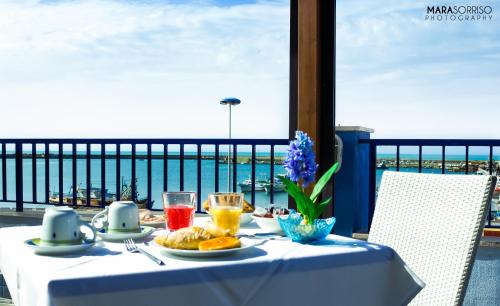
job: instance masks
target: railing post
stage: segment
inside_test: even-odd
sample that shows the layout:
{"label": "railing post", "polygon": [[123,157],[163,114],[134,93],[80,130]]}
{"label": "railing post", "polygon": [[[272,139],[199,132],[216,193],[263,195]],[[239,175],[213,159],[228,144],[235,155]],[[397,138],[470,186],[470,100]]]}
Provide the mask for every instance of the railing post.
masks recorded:
{"label": "railing post", "polygon": [[369,185],[370,181],[369,170],[369,144],[360,144],[360,139],[370,139],[370,134],[374,130],[357,126],[337,126],[336,133],[343,140],[343,147],[342,162],[340,170],[335,176],[334,185],[334,194],[335,216],[337,220],[334,230],[336,234],[347,236],[352,236],[352,232],[368,232],[369,220]]}
{"label": "railing post", "polygon": [[16,180],[16,211],[21,212],[23,211],[23,164],[22,147],[22,143],[18,142],[15,145],[15,158]]}

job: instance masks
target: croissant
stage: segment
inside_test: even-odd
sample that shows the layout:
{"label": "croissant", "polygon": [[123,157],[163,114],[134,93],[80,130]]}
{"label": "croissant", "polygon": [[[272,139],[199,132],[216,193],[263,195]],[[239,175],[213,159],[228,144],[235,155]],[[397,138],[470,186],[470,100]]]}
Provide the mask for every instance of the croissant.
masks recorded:
{"label": "croissant", "polygon": [[169,248],[191,250],[198,250],[199,243],[210,239],[215,238],[212,234],[200,227],[194,226],[193,227],[183,228],[176,231],[167,235],[163,235],[155,237],[155,241],[157,244],[165,246]]}

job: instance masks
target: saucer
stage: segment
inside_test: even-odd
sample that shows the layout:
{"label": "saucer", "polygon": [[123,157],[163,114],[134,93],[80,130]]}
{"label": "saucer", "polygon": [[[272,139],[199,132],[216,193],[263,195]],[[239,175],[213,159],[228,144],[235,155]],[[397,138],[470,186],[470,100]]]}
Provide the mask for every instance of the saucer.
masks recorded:
{"label": "saucer", "polygon": [[123,240],[128,239],[138,239],[145,238],[152,234],[155,230],[155,228],[148,226],[141,226],[141,232],[120,232],[110,233],[105,229],[101,229],[97,231],[97,234],[102,240],[112,242],[123,242]]}
{"label": "saucer", "polygon": [[34,249],[35,254],[44,255],[53,255],[53,256],[70,254],[80,252],[87,249],[91,247],[95,244],[95,241],[90,242],[88,241],[83,241],[79,244],[71,245],[64,245],[44,246],[40,245],[41,239],[39,238],[35,238],[24,241],[24,244],[33,249]]}
{"label": "saucer", "polygon": [[144,222],[142,221],[140,222],[141,226],[147,226],[156,228],[160,228],[165,229],[166,225],[165,221],[164,220],[162,221],[154,221],[150,222],[144,221]]}

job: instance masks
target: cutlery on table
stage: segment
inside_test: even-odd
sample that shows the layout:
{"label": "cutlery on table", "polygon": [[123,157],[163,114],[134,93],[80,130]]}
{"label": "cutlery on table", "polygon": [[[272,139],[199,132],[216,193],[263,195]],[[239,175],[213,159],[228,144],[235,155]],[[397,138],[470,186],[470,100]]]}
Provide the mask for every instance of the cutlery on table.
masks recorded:
{"label": "cutlery on table", "polygon": [[138,247],[137,246],[132,239],[127,239],[123,241],[126,247],[127,251],[131,252],[132,253],[138,252],[146,256],[152,260],[159,265],[164,265],[164,262],[160,259],[154,256],[142,249]]}

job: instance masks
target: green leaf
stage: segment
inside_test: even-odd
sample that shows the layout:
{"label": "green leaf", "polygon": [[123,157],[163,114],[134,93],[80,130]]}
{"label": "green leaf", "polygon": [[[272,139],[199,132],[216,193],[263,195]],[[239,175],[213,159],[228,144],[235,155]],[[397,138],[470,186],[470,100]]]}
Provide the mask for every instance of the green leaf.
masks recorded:
{"label": "green leaf", "polygon": [[336,171],[339,165],[337,161],[329,170],[325,172],[315,185],[312,192],[310,196],[310,198],[313,202],[314,204],[326,185]]}
{"label": "green leaf", "polygon": [[329,197],[329,198],[323,201],[318,204],[314,204],[314,219],[318,218],[323,212],[324,210],[329,204],[332,199],[332,197]]}
{"label": "green leaf", "polygon": [[285,190],[295,201],[297,205],[297,210],[302,214],[308,218],[308,220],[313,220],[315,213],[314,208],[314,204],[312,201],[296,184],[286,177],[282,176],[277,177],[283,182],[285,186]]}
{"label": "green leaf", "polygon": [[285,190],[295,201],[297,205],[297,209],[302,213],[305,213],[307,208],[306,207],[306,203],[304,203],[304,198],[303,200],[302,192],[298,186],[293,182],[289,179],[285,177],[279,177],[279,179],[283,182],[285,186]]}

